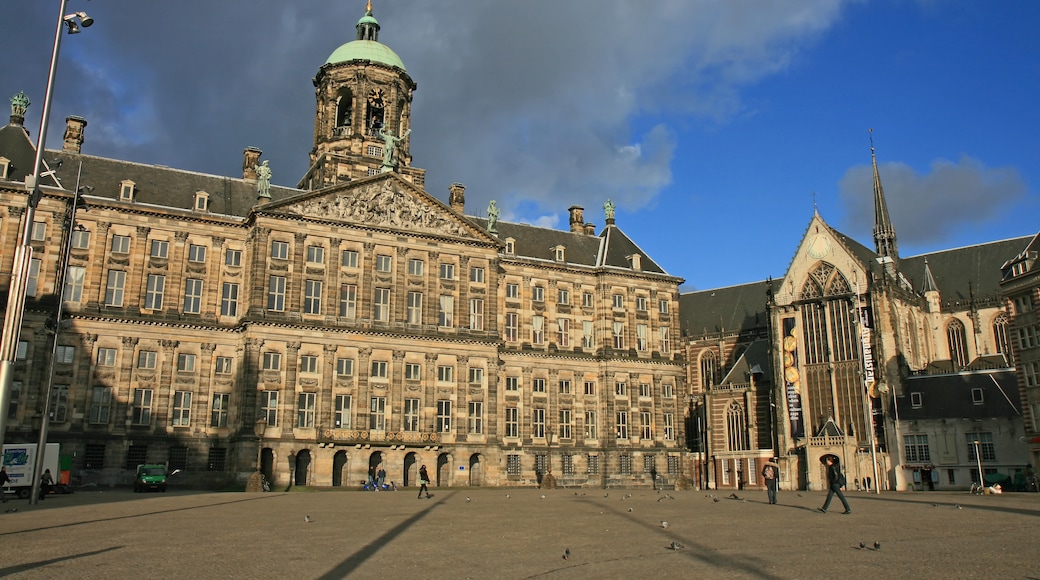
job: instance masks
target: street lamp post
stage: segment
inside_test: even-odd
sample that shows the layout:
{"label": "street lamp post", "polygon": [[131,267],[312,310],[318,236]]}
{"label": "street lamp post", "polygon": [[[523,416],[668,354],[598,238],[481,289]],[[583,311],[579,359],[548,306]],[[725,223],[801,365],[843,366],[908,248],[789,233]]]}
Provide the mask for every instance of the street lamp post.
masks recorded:
{"label": "street lamp post", "polygon": [[977,438],[974,442],[975,455],[976,453],[977,466],[979,477],[979,484],[981,488],[985,486],[984,476],[981,463],[980,442]]}
{"label": "street lamp post", "polygon": [[30,499],[30,505],[38,504],[40,487],[49,427],[53,385],[59,336],[61,330],[65,296],[65,284],[68,272],[73,234],[75,230],[75,218],[82,191],[94,189],[87,187],[80,187],[79,183],[82,167],[82,163],[77,173],[77,182],[71,206],[67,212],[64,227],[64,235],[59,276],[56,281],[55,292],[57,297],[50,357],[46,382],[44,386],[44,401],[33,476]]}
{"label": "street lamp post", "polygon": [[41,172],[55,76],[63,29],[67,28],[69,34],[80,33],[80,27],[88,27],[94,22],[84,11],[65,15],[68,0],[60,0],[60,6],[37,142],[32,176],[25,179],[28,193],[26,209],[23,215],[22,233],[20,243],[15,249],[6,310],[0,343],[0,443],[3,443],[6,432],[10,390],[13,380],[13,370],[24,311],[29,271],[32,255],[31,238],[35,212],[41,195],[40,190]]}

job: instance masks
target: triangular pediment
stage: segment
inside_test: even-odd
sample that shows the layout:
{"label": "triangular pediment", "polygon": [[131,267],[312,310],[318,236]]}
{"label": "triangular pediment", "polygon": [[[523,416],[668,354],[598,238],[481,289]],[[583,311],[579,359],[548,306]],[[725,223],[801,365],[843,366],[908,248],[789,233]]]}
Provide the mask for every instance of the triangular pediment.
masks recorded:
{"label": "triangular pediment", "polygon": [[255,211],[270,215],[283,215],[324,222],[337,222],[361,227],[417,233],[483,242],[499,243],[493,236],[421,189],[390,172],[361,180],[295,196],[257,208]]}
{"label": "triangular pediment", "polygon": [[778,300],[789,301],[805,299],[830,294],[844,294],[855,289],[857,282],[865,283],[871,251],[830,227],[817,213],[812,218],[786,273],[777,295]]}

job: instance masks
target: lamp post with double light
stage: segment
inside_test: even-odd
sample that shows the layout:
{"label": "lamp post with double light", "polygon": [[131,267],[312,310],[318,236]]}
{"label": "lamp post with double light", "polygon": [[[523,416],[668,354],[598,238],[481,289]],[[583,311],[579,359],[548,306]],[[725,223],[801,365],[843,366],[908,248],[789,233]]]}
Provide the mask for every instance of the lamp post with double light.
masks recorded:
{"label": "lamp post with double light", "polygon": [[81,29],[93,25],[93,20],[85,12],[65,13],[69,0],[60,0],[59,14],[52,52],[32,175],[26,178],[26,186],[28,194],[26,209],[23,214],[22,232],[19,245],[15,249],[6,310],[0,343],[0,444],[5,438],[14,364],[23,316],[32,255],[31,240],[35,211],[41,196],[40,187],[41,177],[54,172],[41,173],[54,83],[63,29],[70,34],[80,33]]}

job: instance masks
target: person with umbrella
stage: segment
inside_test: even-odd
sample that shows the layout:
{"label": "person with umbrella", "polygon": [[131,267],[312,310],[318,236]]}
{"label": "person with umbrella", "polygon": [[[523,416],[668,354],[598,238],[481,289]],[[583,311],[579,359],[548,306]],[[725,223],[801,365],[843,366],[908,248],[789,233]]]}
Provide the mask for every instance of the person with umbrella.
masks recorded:
{"label": "person with umbrella", "polygon": [[846,515],[851,514],[851,510],[847,501],[842,492],[842,487],[846,486],[846,480],[844,475],[841,470],[839,458],[833,454],[825,454],[820,459],[827,467],[828,494],[823,506],[818,508],[820,512],[826,513],[833,497],[836,494],[846,510],[842,513]]}
{"label": "person with umbrella", "polygon": [[771,460],[765,464],[762,473],[763,478],[765,482],[769,504],[777,504],[778,473],[778,464]]}

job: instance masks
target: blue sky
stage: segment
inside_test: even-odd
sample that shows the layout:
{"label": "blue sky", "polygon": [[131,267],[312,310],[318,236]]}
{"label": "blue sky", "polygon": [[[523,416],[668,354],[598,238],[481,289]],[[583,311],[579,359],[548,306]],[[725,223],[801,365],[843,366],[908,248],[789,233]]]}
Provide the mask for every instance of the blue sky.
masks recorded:
{"label": "blue sky", "polygon": [[[459,0],[373,0],[381,41],[398,52],[418,86],[413,107],[412,163],[428,170],[427,189],[446,202],[450,182],[467,184],[467,213],[484,216],[489,200],[496,199],[505,219],[565,228],[568,205],[583,204],[587,220],[603,227],[602,203],[609,197],[617,204],[617,224],[671,273],[687,279],[686,289],[708,289],[783,275],[816,205],[826,222],[870,246],[873,223],[868,129],[872,129],[883,183],[903,256],[1040,232],[1040,34],[1040,3],[1028,1],[657,0],[538,0],[506,3]],[[313,132],[314,97],[310,78],[339,45],[351,40],[365,0],[140,3],[134,0],[70,0],[69,11],[86,10],[97,20],[92,28],[64,39],[47,146],[59,148],[65,115],[87,118],[85,153],[218,174],[240,175],[242,148],[257,145],[274,168],[274,183],[293,186],[305,170]],[[33,100],[25,125],[37,132],[58,1],[7,3],[0,9],[0,51],[12,57],[0,73],[0,94],[6,98],[21,90]]]}

